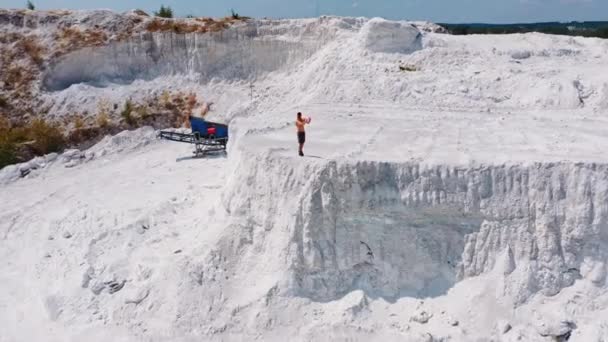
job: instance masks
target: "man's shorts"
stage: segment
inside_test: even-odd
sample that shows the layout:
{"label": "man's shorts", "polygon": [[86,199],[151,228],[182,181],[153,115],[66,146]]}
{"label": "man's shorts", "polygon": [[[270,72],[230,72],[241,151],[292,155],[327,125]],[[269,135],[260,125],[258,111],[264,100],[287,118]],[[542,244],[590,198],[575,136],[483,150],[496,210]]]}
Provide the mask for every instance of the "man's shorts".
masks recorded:
{"label": "man's shorts", "polygon": [[298,132],[298,140],[299,144],[304,144],[305,142],[305,132]]}

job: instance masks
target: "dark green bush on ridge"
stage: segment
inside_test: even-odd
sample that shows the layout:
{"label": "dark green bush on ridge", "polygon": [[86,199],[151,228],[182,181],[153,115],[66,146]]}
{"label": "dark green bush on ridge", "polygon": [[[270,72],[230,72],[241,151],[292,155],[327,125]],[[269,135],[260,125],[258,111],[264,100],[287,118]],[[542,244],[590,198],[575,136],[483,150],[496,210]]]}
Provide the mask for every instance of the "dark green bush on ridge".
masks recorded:
{"label": "dark green bush on ridge", "polygon": [[158,17],[167,18],[173,18],[173,12],[170,6],[165,7],[164,5],[161,5],[160,9],[158,12],[154,12],[154,15]]}

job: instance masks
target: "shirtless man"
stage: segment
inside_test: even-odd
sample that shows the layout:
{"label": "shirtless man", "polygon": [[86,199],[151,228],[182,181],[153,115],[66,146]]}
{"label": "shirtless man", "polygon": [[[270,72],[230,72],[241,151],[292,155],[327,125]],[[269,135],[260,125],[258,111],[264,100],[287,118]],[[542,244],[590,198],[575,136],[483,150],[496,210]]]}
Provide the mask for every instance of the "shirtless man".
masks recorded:
{"label": "shirtless man", "polygon": [[297,118],[296,122],[297,132],[299,147],[299,156],[304,156],[303,152],[303,148],[305,141],[305,125],[310,122],[309,121],[303,117],[301,112],[297,112]]}

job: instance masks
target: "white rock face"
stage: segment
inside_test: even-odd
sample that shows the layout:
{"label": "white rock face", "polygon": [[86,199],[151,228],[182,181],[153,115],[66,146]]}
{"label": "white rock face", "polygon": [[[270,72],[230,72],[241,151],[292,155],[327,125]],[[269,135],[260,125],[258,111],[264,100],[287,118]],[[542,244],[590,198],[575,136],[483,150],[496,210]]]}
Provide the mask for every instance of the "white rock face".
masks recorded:
{"label": "white rock face", "polygon": [[422,48],[422,35],[416,27],[410,24],[389,21],[379,18],[374,18],[369,21],[362,27],[360,32],[361,40],[364,48],[374,52],[399,53],[411,53]]}
{"label": "white rock face", "polygon": [[47,90],[53,91],[62,90],[76,84],[85,83],[104,87],[114,83],[120,84],[131,83],[137,80],[149,80],[168,75],[196,75],[198,82],[207,82],[212,79],[234,81],[255,79],[274,71],[281,71],[287,66],[296,65],[309,58],[325,44],[336,37],[336,31],[358,29],[363,21],[344,18],[328,18],[320,21],[302,20],[295,20],[288,26],[282,27],[271,21],[248,21],[219,32],[179,34],[172,32],[154,32],[140,33],[125,41],[115,42],[106,46],[82,49],[69,54],[58,60],[44,76],[43,85]]}
{"label": "white rock face", "polygon": [[[249,163],[237,186],[227,194],[229,212],[236,217],[253,213],[252,225],[239,226],[227,236],[240,236],[247,230],[250,249],[264,248],[256,243],[256,235],[267,245],[269,239],[277,241],[271,245],[291,245],[282,258],[285,262],[282,268],[290,270],[290,291],[318,300],[333,300],[355,289],[361,289],[386,298],[404,296],[424,297],[442,295],[460,279],[477,276],[492,270],[500,256],[507,252],[506,292],[522,303],[538,292],[551,296],[583,277],[580,268],[603,269],[608,240],[606,235],[608,218],[608,170],[606,165],[561,163],[535,164],[529,166],[457,168],[446,166],[423,167],[419,165],[364,162],[354,164],[330,162],[300,170],[279,159],[257,158],[258,162]],[[286,211],[298,213],[296,217],[280,215],[274,201],[281,192],[287,198],[299,198],[297,206]],[[270,189],[267,202],[262,198],[254,202],[237,200],[254,197],[257,188]],[[282,177],[269,179],[263,176],[271,165],[281,169]],[[603,282],[605,273],[589,272],[590,280]],[[308,182],[297,181],[297,174],[308,174]],[[249,191],[240,184],[249,184]]]}

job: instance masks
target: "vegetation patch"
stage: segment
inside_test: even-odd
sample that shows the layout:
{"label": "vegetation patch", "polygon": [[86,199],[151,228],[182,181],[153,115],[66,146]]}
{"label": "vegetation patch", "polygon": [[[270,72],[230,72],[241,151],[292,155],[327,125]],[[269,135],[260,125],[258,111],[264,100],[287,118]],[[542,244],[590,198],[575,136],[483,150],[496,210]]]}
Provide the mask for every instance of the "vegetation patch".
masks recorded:
{"label": "vegetation patch", "polygon": [[165,7],[164,5],[161,5],[159,11],[155,12],[154,13],[155,16],[163,18],[173,18],[173,12],[170,6]]}
{"label": "vegetation patch", "polygon": [[150,32],[174,32],[179,34],[194,33],[218,32],[226,29],[236,22],[245,19],[235,19],[229,17],[220,19],[206,18],[196,18],[193,20],[176,20],[160,18],[155,18],[149,21],[146,25],[146,30]]}
{"label": "vegetation patch", "polygon": [[43,119],[35,119],[24,126],[12,126],[8,119],[4,117],[0,117],[0,168],[13,163],[25,161],[34,156],[38,156],[60,151],[64,148],[66,141],[59,124],[48,122]]}
{"label": "vegetation patch", "polygon": [[82,29],[75,27],[69,27],[59,30],[56,40],[59,42],[59,49],[55,54],[56,57],[66,52],[73,51],[84,47],[105,45],[108,41],[108,37],[105,32],[99,29]]}
{"label": "vegetation patch", "polygon": [[121,116],[125,123],[130,126],[135,125],[136,121],[135,117],[133,116],[134,110],[133,104],[131,100],[127,100],[124,105],[124,107],[122,111],[121,112]]}
{"label": "vegetation patch", "polygon": [[401,64],[403,65],[399,65],[399,70],[403,72],[413,72],[421,70],[416,66],[411,64]]}
{"label": "vegetation patch", "polygon": [[[0,114],[0,168],[12,164],[26,161],[32,158],[54,152],[60,152],[66,148],[74,148],[83,149],[88,148],[108,134],[115,134],[126,129],[130,129],[143,126],[162,127],[171,127],[188,126],[190,115],[204,115],[208,110],[208,105],[198,112],[199,102],[195,93],[165,91],[136,102],[130,98],[121,105],[110,102],[106,99],[101,99],[97,105],[97,112],[92,115],[85,113],[66,116],[61,124],[38,118],[24,124],[17,124],[11,123],[6,115]],[[0,108],[2,107],[4,99],[0,96]]]}
{"label": "vegetation patch", "polygon": [[536,32],[548,34],[575,36],[591,37],[608,38],[608,22],[574,22],[568,23],[548,22],[546,23],[514,24],[439,24],[443,27],[447,29],[450,34],[459,35],[482,34],[510,34]]}
{"label": "vegetation patch", "polygon": [[43,46],[39,44],[38,40],[32,36],[28,36],[18,41],[17,45],[17,49],[23,52],[30,57],[33,62],[39,66],[43,65],[44,59],[44,54],[45,50]]}

